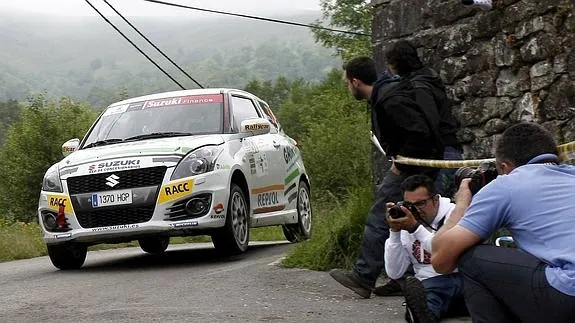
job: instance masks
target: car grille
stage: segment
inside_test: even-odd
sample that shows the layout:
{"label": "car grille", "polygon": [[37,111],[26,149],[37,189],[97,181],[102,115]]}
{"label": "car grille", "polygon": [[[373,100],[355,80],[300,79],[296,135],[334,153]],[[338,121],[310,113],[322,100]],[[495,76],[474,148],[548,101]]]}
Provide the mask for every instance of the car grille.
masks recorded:
{"label": "car grille", "polygon": [[88,212],[78,212],[76,216],[80,225],[84,228],[92,228],[109,226],[141,223],[149,221],[152,218],[154,210],[154,206],[147,206],[149,207],[131,208],[106,208],[99,210]]}
{"label": "car grille", "polygon": [[[146,168],[139,169],[86,175],[82,176],[71,177],[67,179],[68,189],[71,195],[78,194],[105,191],[159,185],[162,183],[166,170],[165,166]],[[112,174],[116,176],[118,182],[115,186],[111,187],[107,185],[108,179]]]}

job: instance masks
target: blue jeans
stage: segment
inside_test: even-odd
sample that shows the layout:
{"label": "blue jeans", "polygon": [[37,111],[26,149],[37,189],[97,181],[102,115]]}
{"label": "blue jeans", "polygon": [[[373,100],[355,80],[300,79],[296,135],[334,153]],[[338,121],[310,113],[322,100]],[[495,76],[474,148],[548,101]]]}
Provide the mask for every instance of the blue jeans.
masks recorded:
{"label": "blue jeans", "polygon": [[[436,179],[435,184],[436,188],[440,195],[444,197],[449,197],[453,196],[457,189],[454,182],[454,176],[457,169],[441,169]],[[463,155],[459,150],[449,146],[445,147],[444,151],[443,160],[463,160]]]}
{"label": "blue jeans", "polygon": [[451,314],[459,316],[466,315],[467,311],[463,294],[461,278],[460,273],[452,273],[450,274],[437,276],[423,280],[422,283],[426,294],[428,309],[439,319]]}

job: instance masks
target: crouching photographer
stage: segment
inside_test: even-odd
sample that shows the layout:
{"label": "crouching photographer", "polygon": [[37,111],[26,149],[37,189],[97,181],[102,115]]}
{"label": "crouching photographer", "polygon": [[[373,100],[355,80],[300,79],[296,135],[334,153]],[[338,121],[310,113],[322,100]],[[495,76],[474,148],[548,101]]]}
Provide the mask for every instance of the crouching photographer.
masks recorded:
{"label": "crouching photographer", "polygon": [[[466,304],[474,322],[575,322],[575,228],[575,166],[559,164],[557,144],[549,132],[536,123],[521,123],[508,128],[497,142],[495,149],[495,162],[501,175],[474,194],[470,187],[471,179],[463,179],[456,195],[456,206],[449,218],[433,238],[432,266],[438,273],[451,273],[456,267],[461,274]],[[505,228],[512,234],[518,249],[482,245],[481,242],[501,228]]]}
{"label": "crouching photographer", "polygon": [[406,318],[408,322],[437,322],[448,314],[461,315],[467,313],[463,298],[460,275],[456,272],[442,275],[434,271],[431,264],[431,242],[435,231],[439,229],[448,218],[455,206],[448,198],[441,197],[437,192],[432,179],[424,175],[414,175],[405,179],[401,184],[404,200],[396,204],[387,202],[387,219],[390,226],[390,237],[385,244],[385,268],[389,278],[398,280],[403,277],[412,264],[415,276],[406,276],[403,288],[407,307]]}

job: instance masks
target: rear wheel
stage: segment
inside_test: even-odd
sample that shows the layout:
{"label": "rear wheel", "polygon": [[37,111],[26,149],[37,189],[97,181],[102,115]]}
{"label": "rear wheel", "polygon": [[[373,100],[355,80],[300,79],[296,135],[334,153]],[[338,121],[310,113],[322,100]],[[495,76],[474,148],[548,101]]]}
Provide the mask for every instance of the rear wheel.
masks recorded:
{"label": "rear wheel", "polygon": [[80,245],[72,243],[65,243],[67,244],[53,245],[47,245],[48,254],[53,265],[57,268],[64,270],[78,269],[84,264],[87,253],[87,247],[83,245]]}
{"label": "rear wheel", "polygon": [[168,248],[170,240],[169,237],[154,237],[156,238],[152,238],[142,239],[138,241],[140,246],[143,251],[152,254],[160,254],[162,253]]}
{"label": "rear wheel", "polygon": [[292,224],[287,224],[282,226],[282,229],[287,240],[291,242],[297,242],[307,240],[311,238],[312,224],[312,211],[310,193],[309,187],[305,181],[301,180],[299,184],[297,202],[298,223]]}
{"label": "rear wheel", "polygon": [[249,241],[249,209],[243,192],[237,184],[232,183],[231,187],[226,216],[225,226],[218,232],[212,235],[212,241],[216,249],[226,254],[239,254],[245,252],[247,249]]}

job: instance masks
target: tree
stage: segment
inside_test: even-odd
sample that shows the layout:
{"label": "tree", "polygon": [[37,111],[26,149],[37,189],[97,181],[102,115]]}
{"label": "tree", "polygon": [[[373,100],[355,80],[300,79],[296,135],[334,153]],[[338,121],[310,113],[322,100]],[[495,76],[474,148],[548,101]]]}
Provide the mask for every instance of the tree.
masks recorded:
{"label": "tree", "polygon": [[81,103],[75,102],[68,98],[62,98],[57,101],[48,101],[43,94],[33,98],[23,110],[20,119],[16,121],[8,131],[5,143],[0,152],[0,173],[5,174],[0,184],[0,208],[6,218],[30,221],[36,217],[36,209],[44,173],[53,164],[62,159],[61,146],[66,140],[77,137],[82,137],[92,123],[96,116],[89,106]]}
{"label": "tree", "polygon": [[16,121],[20,114],[20,107],[19,103],[15,100],[10,100],[6,102],[0,102],[0,148],[4,141],[7,129],[9,128],[12,123]]}
{"label": "tree", "polygon": [[[321,3],[323,18],[328,20],[328,25],[331,27],[370,35],[372,29],[373,10],[370,1],[362,0],[322,0]],[[363,55],[372,56],[371,37],[369,36],[347,34],[318,29],[313,29],[313,33],[316,41],[326,47],[335,49],[345,62],[354,56]],[[319,20],[314,23],[317,26],[322,26],[322,21]]]}

